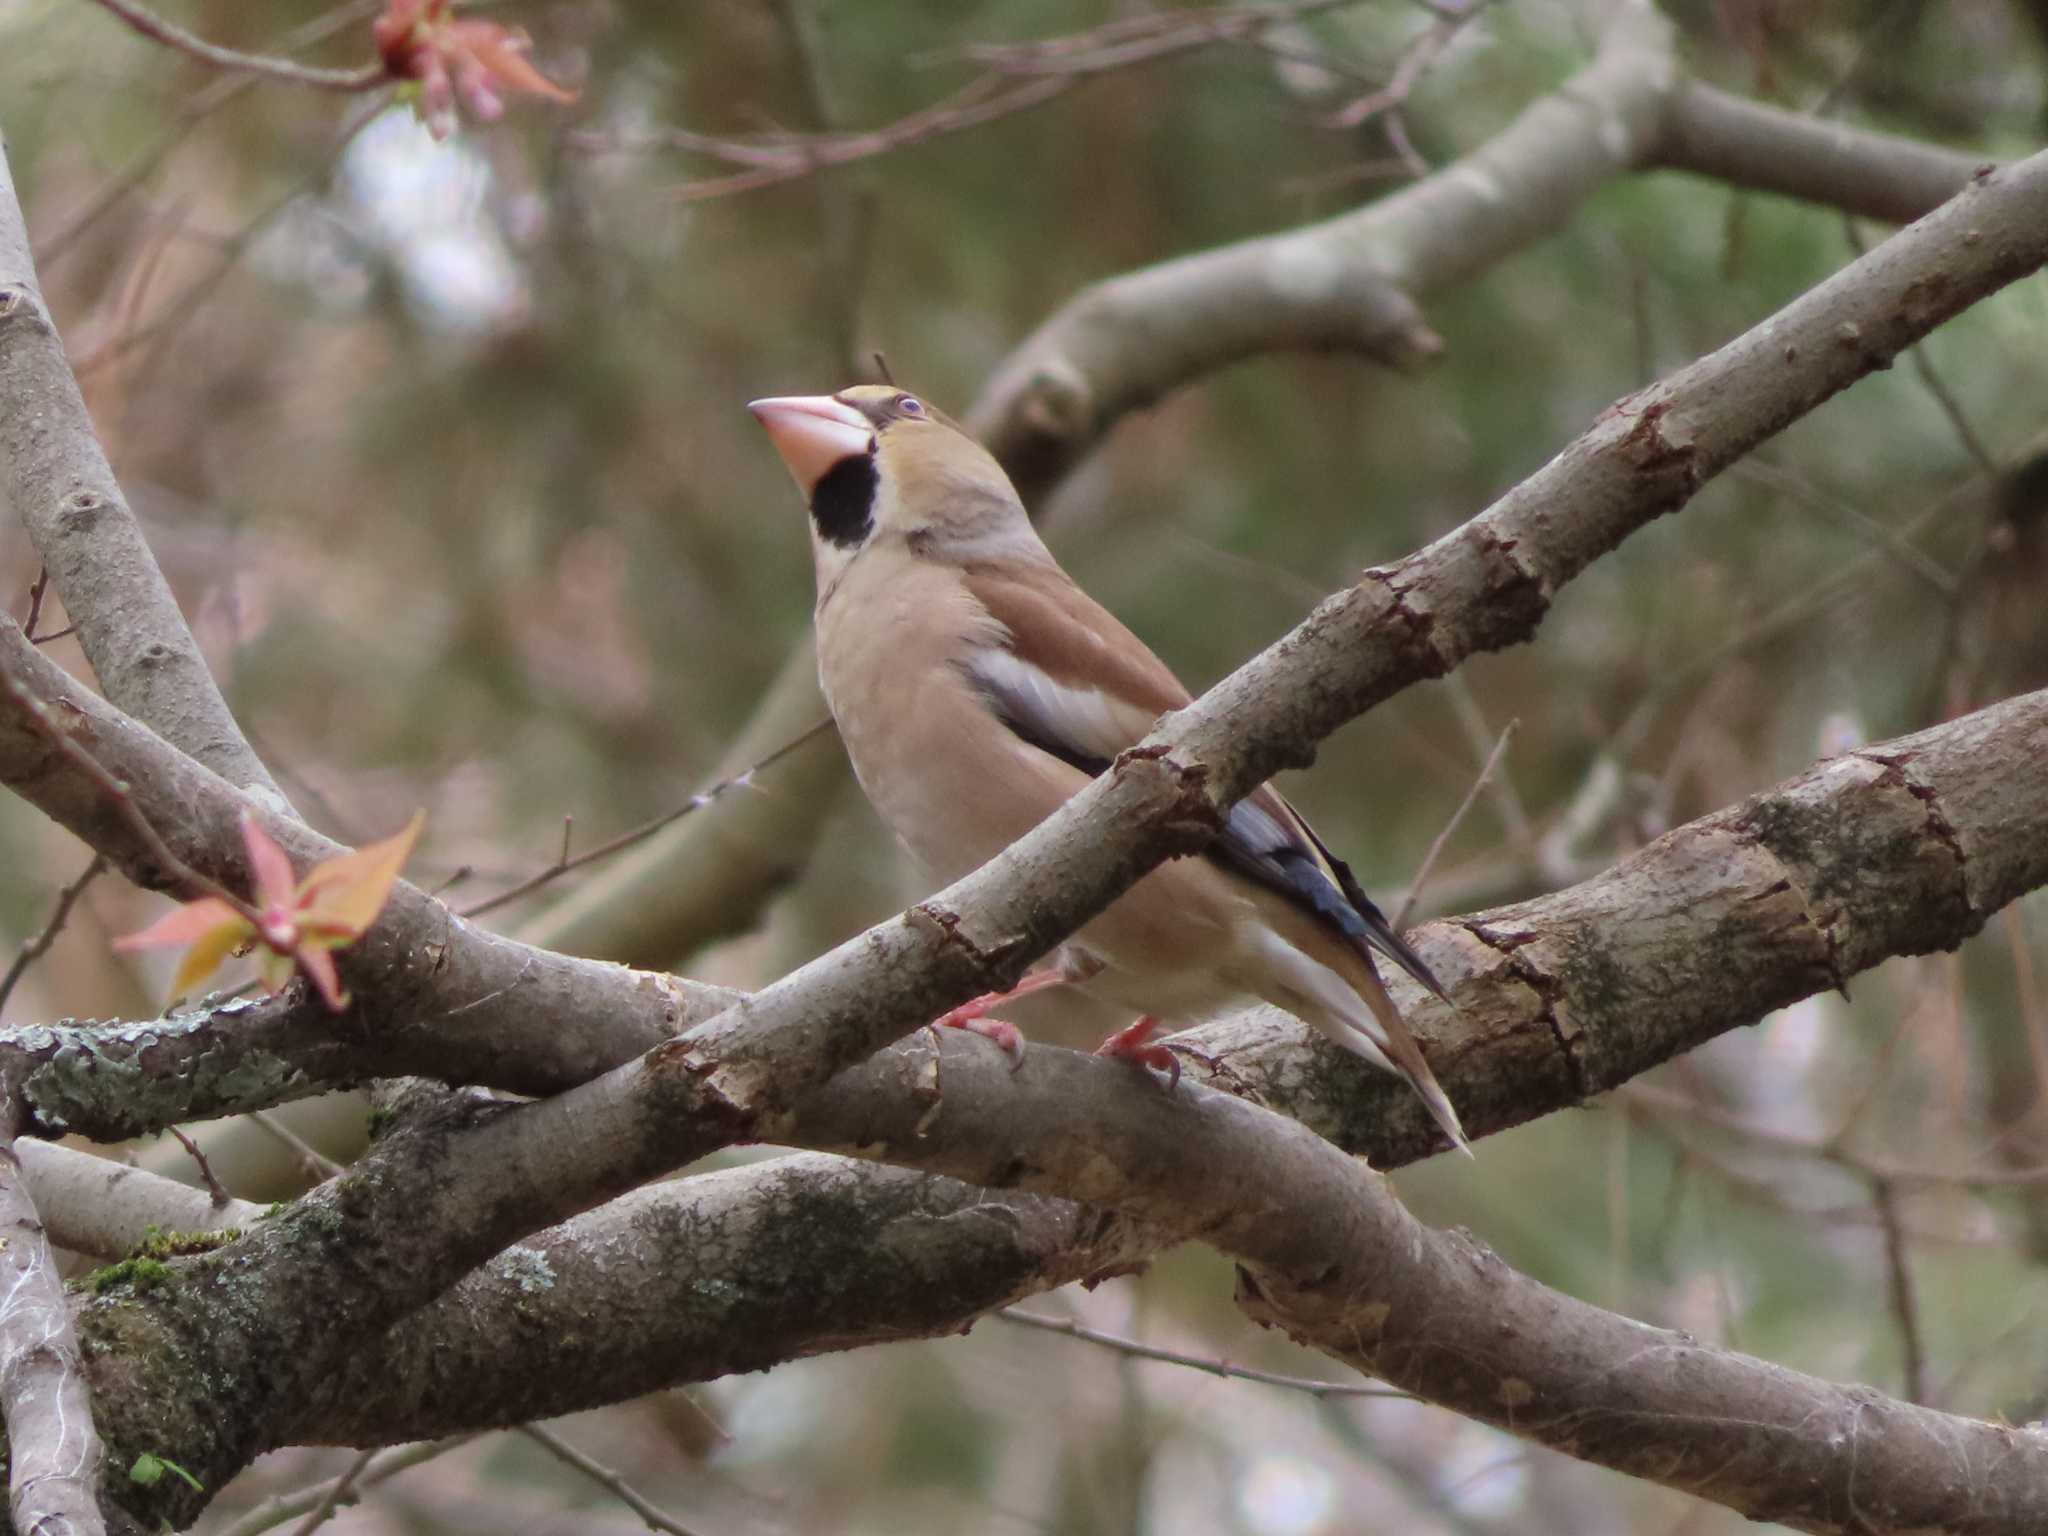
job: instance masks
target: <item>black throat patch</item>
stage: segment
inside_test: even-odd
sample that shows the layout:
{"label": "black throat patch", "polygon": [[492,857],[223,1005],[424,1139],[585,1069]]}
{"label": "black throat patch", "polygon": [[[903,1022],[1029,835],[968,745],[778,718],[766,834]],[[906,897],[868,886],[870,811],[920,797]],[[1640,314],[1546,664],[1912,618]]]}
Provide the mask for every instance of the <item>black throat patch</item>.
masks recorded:
{"label": "black throat patch", "polygon": [[819,535],[835,546],[850,547],[863,543],[873,529],[873,506],[878,480],[873,452],[842,458],[819,480],[813,490],[810,511]]}

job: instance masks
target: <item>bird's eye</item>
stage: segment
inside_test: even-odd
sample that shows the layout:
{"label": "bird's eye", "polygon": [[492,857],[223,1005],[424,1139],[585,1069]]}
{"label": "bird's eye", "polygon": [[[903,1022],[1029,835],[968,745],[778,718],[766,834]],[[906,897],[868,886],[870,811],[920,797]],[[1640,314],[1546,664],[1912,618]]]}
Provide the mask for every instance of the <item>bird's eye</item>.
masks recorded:
{"label": "bird's eye", "polygon": [[897,397],[893,403],[897,412],[906,417],[919,418],[925,416],[925,406],[916,398],[906,393]]}

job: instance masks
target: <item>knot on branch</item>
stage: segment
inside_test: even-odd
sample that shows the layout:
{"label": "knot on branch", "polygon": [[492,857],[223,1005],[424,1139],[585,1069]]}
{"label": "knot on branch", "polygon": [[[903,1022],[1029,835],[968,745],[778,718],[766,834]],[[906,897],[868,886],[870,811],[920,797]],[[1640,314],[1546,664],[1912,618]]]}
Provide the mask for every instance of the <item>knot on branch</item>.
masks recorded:
{"label": "knot on branch", "polygon": [[1110,778],[1122,782],[1134,775],[1149,775],[1153,786],[1167,795],[1167,803],[1150,819],[1166,844],[1170,857],[1201,852],[1223,829],[1228,817],[1212,790],[1212,772],[1204,763],[1177,760],[1169,746],[1142,744],[1119,754],[1110,767]]}
{"label": "knot on branch", "polygon": [[79,490],[66,494],[58,504],[58,522],[66,533],[83,533],[93,528],[108,505],[106,499],[89,490]]}

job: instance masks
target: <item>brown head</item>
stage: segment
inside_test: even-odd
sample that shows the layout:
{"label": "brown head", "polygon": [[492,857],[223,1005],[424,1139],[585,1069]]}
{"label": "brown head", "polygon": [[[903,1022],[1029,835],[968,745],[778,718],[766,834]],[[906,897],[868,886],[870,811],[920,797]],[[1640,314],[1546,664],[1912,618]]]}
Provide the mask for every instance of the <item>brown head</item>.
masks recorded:
{"label": "brown head", "polygon": [[1048,558],[1010,481],[993,457],[951,418],[917,396],[890,385],[858,385],[826,396],[776,397],[752,401],[748,407],[767,430],[809,507],[820,596],[863,550],[882,541],[903,540],[912,553],[965,565],[998,558]]}

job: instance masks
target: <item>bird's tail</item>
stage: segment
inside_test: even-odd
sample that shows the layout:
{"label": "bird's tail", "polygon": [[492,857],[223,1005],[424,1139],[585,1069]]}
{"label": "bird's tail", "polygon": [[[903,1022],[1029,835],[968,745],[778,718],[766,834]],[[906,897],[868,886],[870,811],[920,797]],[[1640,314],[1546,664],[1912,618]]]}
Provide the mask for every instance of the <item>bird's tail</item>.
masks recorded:
{"label": "bird's tail", "polygon": [[1379,1040],[1377,1031],[1371,1032],[1376,1054],[1384,1058],[1410,1084],[1451,1142],[1469,1158],[1475,1155],[1452,1102],[1439,1083],[1414,1038],[1376,975],[1371,986],[1361,990],[1387,1037]]}
{"label": "bird's tail", "polygon": [[1347,948],[1341,972],[1309,958],[1269,929],[1259,935],[1268,965],[1286,984],[1267,1000],[1296,1014],[1338,1044],[1376,1065],[1405,1077],[1451,1142],[1470,1157],[1473,1150],[1453,1105],[1436,1078],[1413,1035],[1386,990],[1368,954]]}
{"label": "bird's tail", "polygon": [[[1452,1143],[1469,1157],[1475,1156],[1454,1108],[1428,1064],[1412,1034],[1393,1003],[1369,956],[1362,956],[1371,983],[1358,989],[1377,1021],[1388,1039],[1374,1041],[1400,1074],[1408,1080]],[[1429,967],[1368,902],[1371,946],[1386,954],[1443,1003],[1456,1008]]]}

